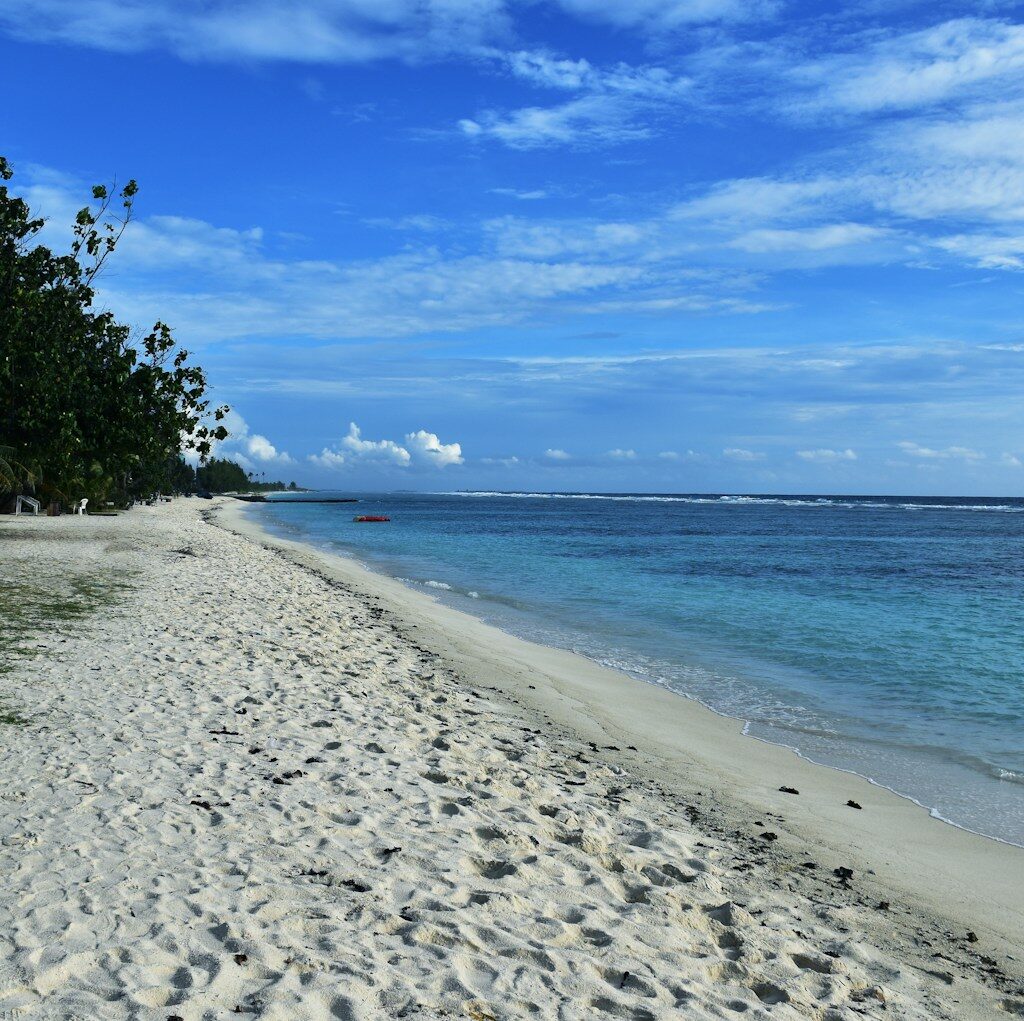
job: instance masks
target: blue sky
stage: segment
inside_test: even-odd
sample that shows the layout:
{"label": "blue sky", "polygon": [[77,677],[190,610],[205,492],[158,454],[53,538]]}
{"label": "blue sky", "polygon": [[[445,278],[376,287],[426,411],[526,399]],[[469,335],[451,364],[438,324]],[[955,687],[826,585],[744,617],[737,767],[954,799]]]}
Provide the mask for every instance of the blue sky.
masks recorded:
{"label": "blue sky", "polygon": [[15,184],[52,223],[53,242],[96,181],[139,179],[138,215],[102,282],[102,302],[140,327],[163,318],[207,368],[218,398],[234,406],[235,437],[223,449],[259,472],[337,488],[495,489],[1020,494],[1024,478],[1024,31],[1019,4],[867,1],[822,14],[822,5],[771,0],[415,0],[7,0],[0,8],[0,65],[5,69],[0,148],[16,166]]}

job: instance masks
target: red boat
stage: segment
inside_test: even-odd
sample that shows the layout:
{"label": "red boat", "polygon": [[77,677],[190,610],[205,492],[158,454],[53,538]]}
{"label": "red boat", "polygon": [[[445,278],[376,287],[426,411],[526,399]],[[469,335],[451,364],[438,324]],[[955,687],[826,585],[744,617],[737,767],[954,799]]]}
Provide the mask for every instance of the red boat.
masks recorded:
{"label": "red boat", "polygon": [[390,518],[382,515],[358,515],[353,518],[353,521],[357,523],[378,522],[390,522]]}

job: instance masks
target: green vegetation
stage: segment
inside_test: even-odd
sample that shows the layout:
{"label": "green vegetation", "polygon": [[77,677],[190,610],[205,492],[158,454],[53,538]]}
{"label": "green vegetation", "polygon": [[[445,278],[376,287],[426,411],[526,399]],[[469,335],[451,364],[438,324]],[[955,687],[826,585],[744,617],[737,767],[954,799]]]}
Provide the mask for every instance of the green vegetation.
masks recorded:
{"label": "green vegetation", "polygon": [[172,491],[185,492],[197,490],[215,493],[246,492],[250,493],[283,490],[297,491],[301,489],[294,481],[289,482],[268,480],[253,473],[246,473],[238,463],[230,459],[211,457],[195,469],[180,456],[170,473]]}
{"label": "green vegetation", "polygon": [[181,457],[171,473],[173,491],[186,492],[196,490],[214,493],[246,493],[285,490],[295,491],[299,489],[295,482],[271,481],[259,479],[252,473],[247,474],[241,466],[232,460],[213,457],[195,469]]}
{"label": "green vegetation", "polygon": [[[56,626],[81,620],[115,599],[121,591],[129,587],[124,577],[98,576],[80,576],[60,577],[59,594],[54,593],[55,586],[44,587],[42,578],[32,584],[8,576],[6,571],[0,589],[0,675],[11,672],[19,661],[30,655],[33,649],[32,639],[52,631]],[[31,722],[16,711],[0,702],[0,725],[23,725]]]}
{"label": "green vegetation", "polygon": [[225,406],[210,411],[204,370],[189,363],[188,352],[176,346],[169,327],[159,321],[144,338],[133,337],[130,327],[94,307],[94,282],[130,222],[137,185],[131,180],[116,194],[99,185],[92,190],[93,203],[77,213],[69,254],[57,255],[35,241],[44,224],[2,183],[13,178],[9,163],[0,156],[0,492],[35,491],[43,500],[67,503],[87,496],[94,503],[109,499],[119,502],[175,488],[174,479],[181,476],[181,451],[195,451],[202,463],[209,455],[214,441],[226,438]]}

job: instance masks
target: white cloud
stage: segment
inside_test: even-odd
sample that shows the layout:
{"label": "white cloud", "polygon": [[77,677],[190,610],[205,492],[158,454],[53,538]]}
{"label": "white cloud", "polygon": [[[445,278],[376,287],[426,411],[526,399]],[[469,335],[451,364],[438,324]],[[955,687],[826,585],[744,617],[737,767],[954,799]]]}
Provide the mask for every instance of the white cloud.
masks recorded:
{"label": "white cloud", "polygon": [[809,106],[859,112],[920,107],[967,94],[988,83],[997,89],[1002,78],[1018,79],[1024,68],[1024,27],[990,19],[962,18],[917,31],[888,37],[865,49],[832,54],[797,69],[795,75],[818,89],[807,102]]}
{"label": "white cloud", "polygon": [[294,463],[294,459],[286,452],[277,450],[275,446],[264,436],[257,434],[253,434],[248,437],[245,445],[247,454],[252,458],[261,463],[271,463],[283,465]]}
{"label": "white cloud", "polygon": [[689,220],[703,220],[740,226],[750,222],[751,218],[758,222],[772,221],[784,218],[803,217],[824,207],[826,203],[837,191],[839,184],[834,178],[822,176],[804,180],[784,180],[768,178],[744,178],[722,181],[714,185],[703,195],[675,206],[670,212],[671,218]]}
{"label": "white cloud", "polygon": [[467,137],[496,140],[512,148],[527,149],[559,145],[604,145],[647,137],[652,131],[650,114],[663,105],[676,103],[692,90],[692,82],[661,67],[647,65],[635,66],[620,62],[608,67],[595,66],[585,59],[567,59],[543,50],[495,52],[491,55],[507,68],[512,75],[537,87],[576,94],[574,98],[553,106],[530,106],[509,110],[485,110],[472,117],[458,120],[458,127]]}
{"label": "white cloud", "polygon": [[768,0],[615,0],[609,3],[605,0],[558,0],[559,4],[570,13],[623,28],[640,29],[656,35],[672,30],[705,22],[750,20],[771,15],[777,6]]}
{"label": "white cloud", "polygon": [[544,199],[548,197],[548,191],[541,189],[525,190],[503,187],[499,187],[490,189],[490,193],[506,197],[513,198],[520,201],[534,201]]}
{"label": "white cloud", "polygon": [[814,462],[833,463],[857,460],[857,455],[855,451],[849,448],[838,450],[826,448],[819,448],[810,450],[800,450],[796,452],[797,456],[804,460]]}
{"label": "white cloud", "polygon": [[6,0],[0,10],[0,26],[17,37],[37,41],[59,41],[119,52],[166,50],[190,60],[250,60],[313,63],[357,63],[390,58],[414,61],[470,51],[505,34],[510,23],[504,0],[305,0],[299,7],[248,0],[207,0],[201,4],[185,0],[149,0],[145,3],[126,3],[121,0]]}
{"label": "white cloud", "polygon": [[[297,6],[253,0],[148,0],[131,4],[122,0],[5,0],[0,7],[0,28],[17,38],[46,42],[63,42],[117,52],[164,50],[192,61],[272,61],[313,64],[349,64],[396,58],[413,63],[459,55],[485,55],[511,34],[515,16],[531,6],[519,0],[307,0]],[[686,25],[761,16],[774,8],[767,0],[618,0],[612,5],[591,0],[547,0],[569,14],[655,35]]]}
{"label": "white cloud", "polygon": [[957,459],[967,461],[977,461],[985,458],[984,454],[967,447],[959,446],[950,446],[943,449],[928,448],[911,441],[901,441],[896,445],[909,456],[925,459]]}
{"label": "white cloud", "polygon": [[463,118],[456,124],[466,137],[497,140],[511,148],[525,150],[560,145],[604,145],[646,138],[652,133],[649,127],[635,121],[631,104],[614,95],[594,94],[580,97],[552,107],[531,106],[508,111],[485,110],[472,118]]}
{"label": "white cloud", "polygon": [[[116,264],[118,272],[100,280],[100,301],[142,329],[173,307],[175,329],[192,343],[286,335],[312,337],[399,337],[430,331],[461,331],[528,321],[573,301],[577,313],[757,312],[776,306],[706,292],[750,286],[753,279],[734,274],[732,280],[680,265],[671,226],[652,219],[638,222],[583,219],[551,222],[517,217],[498,217],[480,223],[480,254],[453,256],[434,246],[407,246],[396,255],[344,262],[295,258],[257,226],[240,232],[185,218],[159,217],[135,221],[125,234],[126,258]],[[56,207],[63,222],[72,220],[85,187],[35,171],[39,212],[52,213]],[[57,249],[66,244],[66,237],[54,236]]]}
{"label": "white cloud", "polygon": [[888,237],[890,232],[886,229],[855,223],[841,223],[789,229],[760,229],[749,231],[732,241],[731,245],[749,252],[820,251],[829,249],[869,243]]}
{"label": "white cloud", "polygon": [[248,471],[254,471],[259,464],[283,466],[294,464],[295,460],[286,451],[279,451],[273,443],[263,435],[252,433],[246,419],[232,407],[218,424],[223,425],[228,431],[228,436],[225,440],[212,442],[212,455],[234,460]]}
{"label": "white cloud", "polygon": [[1000,459],[1001,463],[1007,466],[1016,468],[1024,466],[1020,458],[1009,452],[1004,452]]}
{"label": "white cloud", "polygon": [[364,439],[358,424],[351,422],[347,433],[340,441],[336,448],[324,448],[319,455],[310,455],[308,460],[321,467],[335,469],[359,463],[368,463],[386,467],[408,468],[415,463],[426,467],[443,468],[449,465],[463,464],[464,460],[459,443],[442,444],[436,434],[421,430],[406,434],[404,446],[390,439],[374,440]]}
{"label": "white cloud", "polygon": [[517,51],[503,55],[508,67],[513,75],[543,86],[573,90],[581,89],[593,79],[596,73],[594,67],[585,59],[572,60],[560,58],[543,51]]}
{"label": "white cloud", "polygon": [[627,449],[617,448],[608,451],[608,456],[614,459],[621,460],[634,460],[637,456],[636,451],[632,449]]}
{"label": "white cloud", "polygon": [[764,454],[741,448],[736,448],[732,447],[723,449],[723,455],[730,460],[745,462],[760,460],[764,459]]}
{"label": "white cloud", "polygon": [[1024,235],[1003,235],[983,234],[965,235],[961,234],[937,238],[932,242],[935,246],[947,252],[961,256],[975,262],[980,266],[988,268],[1017,270],[1024,269]]}
{"label": "white cloud", "polygon": [[670,462],[678,462],[682,461],[693,462],[698,462],[706,460],[706,456],[698,452],[688,448],[686,451],[681,453],[673,450],[662,451],[658,453],[657,457],[662,460]]}
{"label": "white cloud", "polygon": [[545,457],[550,460],[563,461],[571,459],[571,455],[564,450],[556,448],[550,448],[545,451]]}
{"label": "white cloud", "polygon": [[314,454],[308,455],[307,460],[317,466],[331,470],[337,470],[342,468],[349,463],[349,459],[342,452],[325,447],[320,454]]}
{"label": "white cloud", "polygon": [[361,435],[361,430],[353,421],[349,427],[349,432],[341,441],[341,448],[355,459],[366,460],[375,460],[395,464],[402,467],[407,466],[411,460],[409,451],[392,440],[364,440]]}
{"label": "white cloud", "polygon": [[407,434],[405,439],[408,448],[413,455],[425,461],[438,467],[464,463],[459,443],[442,444],[437,435],[421,429],[416,432]]}
{"label": "white cloud", "polygon": [[520,460],[516,455],[502,458],[486,457],[480,459],[480,463],[486,465],[493,466],[511,467],[520,464]]}
{"label": "white cloud", "polygon": [[692,84],[688,79],[678,77],[664,68],[653,66],[634,66],[622,62],[606,68],[597,67],[584,59],[563,59],[545,51],[518,51],[502,55],[503,59],[513,75],[539,86],[555,89],[596,93],[621,93],[637,98],[672,98],[687,92]]}
{"label": "white cloud", "polygon": [[540,260],[479,255],[451,258],[432,248],[359,262],[283,261],[258,248],[239,260],[218,261],[216,243],[199,265],[209,266],[208,271],[190,278],[178,273],[157,278],[155,273],[130,270],[106,281],[101,298],[124,317],[141,324],[150,323],[168,308],[175,308],[175,326],[188,337],[213,341],[245,336],[292,334],[320,337],[404,336],[429,330],[457,331],[519,322],[535,314],[546,302],[581,296],[593,290],[628,286],[645,275],[641,266],[603,264],[595,260]]}

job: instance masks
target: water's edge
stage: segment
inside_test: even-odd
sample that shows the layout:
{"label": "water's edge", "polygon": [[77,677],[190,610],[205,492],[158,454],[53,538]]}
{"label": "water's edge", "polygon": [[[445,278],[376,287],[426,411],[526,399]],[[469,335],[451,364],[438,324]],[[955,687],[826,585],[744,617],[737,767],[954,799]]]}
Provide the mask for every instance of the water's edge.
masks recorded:
{"label": "water's edge", "polygon": [[[1005,838],[949,818],[937,808],[914,796],[861,771],[809,753],[785,739],[786,731],[762,722],[755,725],[771,733],[755,733],[751,721],[714,705],[698,695],[607,661],[576,646],[538,639],[534,634],[518,632],[501,621],[489,619],[474,611],[471,601],[444,583],[416,581],[393,572],[384,564],[365,559],[365,553],[339,539],[320,542],[313,536],[279,527],[256,510],[261,504],[246,505],[243,513],[259,528],[272,536],[296,542],[315,551],[342,557],[371,573],[399,584],[409,591],[425,595],[436,602],[468,614],[480,622],[515,638],[534,644],[575,654],[605,669],[611,669],[635,683],[643,683],[696,703],[720,718],[740,723],[744,737],[788,751],[814,766],[857,777],[922,809],[932,818],[954,828],[1007,846],[1024,848],[1024,843]],[[846,740],[855,740],[847,734]]]}

